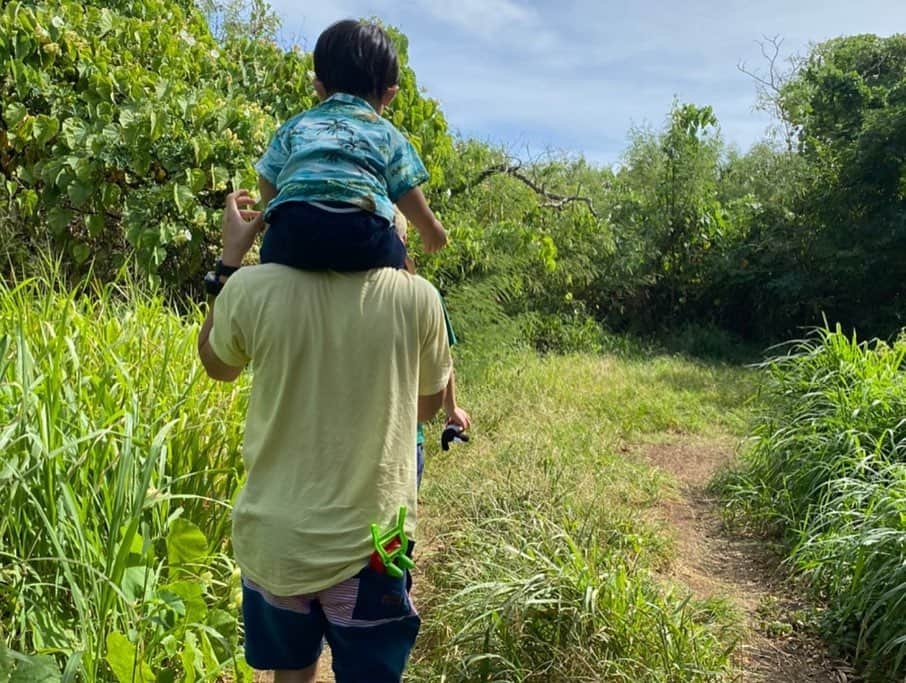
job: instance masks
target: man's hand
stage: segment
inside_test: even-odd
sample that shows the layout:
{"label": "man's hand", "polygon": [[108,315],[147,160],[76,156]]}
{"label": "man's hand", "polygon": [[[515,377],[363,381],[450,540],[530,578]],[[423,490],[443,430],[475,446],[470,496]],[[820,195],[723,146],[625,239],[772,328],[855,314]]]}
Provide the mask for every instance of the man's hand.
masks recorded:
{"label": "man's hand", "polygon": [[432,228],[424,232],[420,231],[424,252],[430,254],[440,251],[448,242],[448,237],[441,224],[438,221]]}
{"label": "man's hand", "polygon": [[222,260],[225,266],[239,267],[246,253],[251,249],[257,235],[262,232],[265,226],[261,212],[246,209],[257,202],[246,190],[237,190],[227,196],[222,223],[222,233],[223,249]]}
{"label": "man's hand", "polygon": [[451,411],[447,413],[447,425],[455,425],[459,427],[463,430],[469,430],[471,422],[469,414],[459,406],[455,406]]}

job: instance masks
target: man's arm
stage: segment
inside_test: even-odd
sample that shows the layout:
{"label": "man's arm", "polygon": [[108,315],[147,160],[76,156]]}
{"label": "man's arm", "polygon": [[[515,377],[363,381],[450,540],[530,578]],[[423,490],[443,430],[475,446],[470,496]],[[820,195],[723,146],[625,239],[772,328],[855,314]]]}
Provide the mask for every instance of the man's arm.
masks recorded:
{"label": "man's arm", "polygon": [[451,369],[450,378],[447,386],[443,404],[444,411],[446,415],[448,424],[454,424],[465,430],[470,428],[470,415],[458,405],[456,398],[455,371]]}
{"label": "man's arm", "polygon": [[[222,236],[223,244],[222,261],[224,265],[238,268],[263,226],[260,212],[247,210],[256,202],[245,189],[228,194],[222,222]],[[243,368],[224,363],[216,354],[210,344],[210,336],[214,323],[215,299],[212,299],[198,338],[198,351],[201,362],[206,372],[211,378],[219,381],[232,382],[240,375]]]}
{"label": "man's arm", "polygon": [[217,381],[232,382],[238,378],[244,368],[228,365],[219,359],[211,347],[209,341],[210,332],[213,326],[214,310],[216,299],[212,299],[198,338],[198,352],[202,365],[209,377]]}
{"label": "man's arm", "polygon": [[436,394],[428,396],[419,396],[418,401],[418,421],[423,422],[430,421],[440,409],[444,402],[447,390],[446,388]]}

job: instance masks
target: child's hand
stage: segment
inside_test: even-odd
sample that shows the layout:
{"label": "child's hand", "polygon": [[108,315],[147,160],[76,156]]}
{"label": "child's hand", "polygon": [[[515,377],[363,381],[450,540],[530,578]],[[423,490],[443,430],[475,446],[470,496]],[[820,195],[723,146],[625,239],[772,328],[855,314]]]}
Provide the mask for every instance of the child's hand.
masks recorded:
{"label": "child's hand", "polygon": [[447,234],[439,222],[432,230],[425,232],[420,232],[424,251],[429,254],[436,253],[446,245],[448,241]]}
{"label": "child's hand", "polygon": [[469,414],[459,406],[455,406],[447,415],[447,425],[455,425],[459,427],[463,430],[469,430],[471,422]]}

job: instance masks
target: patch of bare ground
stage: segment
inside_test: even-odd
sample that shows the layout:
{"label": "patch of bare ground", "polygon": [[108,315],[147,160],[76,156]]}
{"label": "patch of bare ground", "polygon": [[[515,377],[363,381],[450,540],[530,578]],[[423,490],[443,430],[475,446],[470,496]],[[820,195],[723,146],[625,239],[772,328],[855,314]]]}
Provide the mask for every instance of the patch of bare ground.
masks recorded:
{"label": "patch of bare ground", "polygon": [[736,652],[737,680],[755,683],[844,683],[854,679],[851,669],[843,663],[832,659],[821,641],[799,622],[805,606],[795,595],[785,578],[780,559],[765,541],[727,528],[722,519],[719,503],[707,489],[710,479],[734,458],[735,444],[729,439],[701,439],[678,437],[670,442],[645,446],[639,451],[643,460],[673,476],[679,482],[679,495],[660,504],[656,512],[657,519],[672,529],[675,537],[675,560],[670,569],[670,577],[687,586],[697,599],[723,598],[744,616],[744,631]]}

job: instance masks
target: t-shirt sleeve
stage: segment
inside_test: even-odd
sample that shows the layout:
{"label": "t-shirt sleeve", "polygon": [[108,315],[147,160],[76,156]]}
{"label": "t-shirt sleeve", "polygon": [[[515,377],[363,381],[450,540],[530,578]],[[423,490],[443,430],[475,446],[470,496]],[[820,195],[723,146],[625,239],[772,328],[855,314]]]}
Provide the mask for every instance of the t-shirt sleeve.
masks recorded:
{"label": "t-shirt sleeve", "polygon": [[209,343],[216,356],[225,364],[235,367],[243,367],[249,363],[250,359],[249,350],[246,342],[247,338],[247,331],[242,323],[238,303],[241,298],[241,287],[234,277],[227,281],[217,298],[214,306],[213,323],[209,338]]}
{"label": "t-shirt sleeve", "polygon": [[386,172],[386,179],[389,199],[394,203],[401,197],[411,190],[427,181],[430,177],[423,163],[411,142],[401,133],[397,129],[392,130],[390,157]]}
{"label": "t-shirt sleeve", "polygon": [[277,131],[265,153],[255,166],[256,171],[273,186],[277,188],[277,179],[288,161],[292,150],[291,143],[291,132],[300,117],[297,116],[283,124]]}
{"label": "t-shirt sleeve", "polygon": [[421,296],[421,309],[419,319],[422,323],[419,371],[419,396],[432,396],[443,390],[447,385],[452,367],[452,361],[442,302],[434,287],[422,280],[421,284],[427,291],[427,296]]}

